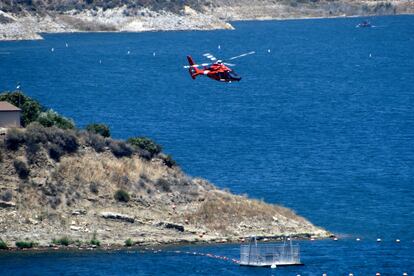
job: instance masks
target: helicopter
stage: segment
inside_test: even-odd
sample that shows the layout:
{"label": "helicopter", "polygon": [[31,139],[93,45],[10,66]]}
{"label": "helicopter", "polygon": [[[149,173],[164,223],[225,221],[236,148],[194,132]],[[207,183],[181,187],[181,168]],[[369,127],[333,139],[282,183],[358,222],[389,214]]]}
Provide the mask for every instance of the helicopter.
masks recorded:
{"label": "helicopter", "polygon": [[[197,76],[204,75],[214,80],[222,82],[227,82],[240,81],[241,77],[237,75],[235,71],[230,68],[230,66],[235,66],[235,64],[228,63],[216,58],[216,57],[209,53],[206,53],[202,55],[212,61],[212,63],[208,63],[196,64],[191,56],[187,56],[187,58],[189,65],[183,67],[189,69],[190,76],[195,80]],[[228,61],[232,60],[249,55],[255,54],[255,50],[250,52],[246,53],[226,59]],[[204,67],[200,70],[199,67]]]}

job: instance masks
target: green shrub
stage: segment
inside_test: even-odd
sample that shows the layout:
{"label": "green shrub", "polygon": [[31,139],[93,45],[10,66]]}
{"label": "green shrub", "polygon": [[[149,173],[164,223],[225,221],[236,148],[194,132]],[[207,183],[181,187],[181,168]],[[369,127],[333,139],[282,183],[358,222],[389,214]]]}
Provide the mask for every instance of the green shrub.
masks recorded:
{"label": "green shrub", "polygon": [[94,134],[99,134],[104,137],[110,137],[110,130],[108,126],[104,124],[100,124],[94,123],[95,124],[91,124],[87,125],[86,130],[89,132],[96,133]]}
{"label": "green shrub", "polygon": [[62,129],[73,129],[75,126],[72,120],[69,119],[65,117],[50,109],[48,111],[40,113],[37,119],[37,122],[46,127],[50,127],[55,126]]}
{"label": "green shrub", "polygon": [[94,231],[92,239],[90,240],[90,244],[93,245],[100,247],[98,246],[100,246],[100,242],[97,238],[97,233],[95,232]]}
{"label": "green shrub", "polygon": [[36,121],[40,114],[41,114],[42,108],[40,104],[37,101],[31,100],[24,103],[21,108],[22,110],[22,125],[25,126],[29,125],[32,122]]}
{"label": "green shrub", "polygon": [[91,245],[100,246],[100,241],[96,239],[92,239],[90,242]]}
{"label": "green shrub", "polygon": [[36,244],[35,242],[31,241],[17,241],[15,244],[17,247],[21,249],[26,248],[33,248]]}
{"label": "green shrub", "polygon": [[36,122],[31,122],[26,128],[25,137],[26,135],[26,140],[29,142],[41,144],[47,144],[49,141],[49,135],[50,129],[48,129],[41,125],[40,123]]}
{"label": "green shrub", "polygon": [[53,244],[58,245],[67,246],[73,243],[72,239],[71,241],[66,235],[65,237],[63,237],[59,239],[53,239],[52,242]]}
{"label": "green shrub", "polygon": [[77,151],[79,147],[79,143],[77,138],[73,131],[69,130],[65,130],[59,129],[55,127],[52,127],[47,129],[47,134],[49,142],[58,146],[65,152],[68,153],[72,153]]}
{"label": "green shrub", "polygon": [[8,247],[5,241],[3,241],[0,237],[0,250],[4,250],[8,249]]}
{"label": "green shrub", "polygon": [[122,141],[119,141],[111,140],[108,142],[108,146],[115,157],[120,158],[125,157],[129,157],[132,155],[133,151],[133,150],[129,145]]}
{"label": "green shrub", "polygon": [[72,242],[77,246],[81,246],[83,242],[80,240],[78,239]]}
{"label": "green shrub", "polygon": [[132,239],[128,238],[129,239],[125,240],[125,246],[130,247],[134,245],[134,241],[133,243]]}
{"label": "green shrub", "polygon": [[5,145],[7,149],[12,150],[17,150],[21,145],[25,143],[25,134],[22,130],[11,128],[13,129],[8,130],[7,134],[5,138]]}
{"label": "green shrub", "polygon": [[161,146],[155,143],[155,142],[148,138],[144,137],[132,137],[134,138],[129,138],[127,141],[128,143],[141,149],[149,152],[151,156],[152,157],[160,153],[162,150]]}
{"label": "green shrub", "polygon": [[130,195],[125,191],[121,189],[120,189],[116,191],[114,197],[117,201],[122,202],[128,202],[130,199]]}
{"label": "green shrub", "polygon": [[15,169],[19,177],[19,178],[23,179],[27,179],[28,175],[29,177],[30,170],[25,162],[21,160],[16,159],[13,163]]}
{"label": "green shrub", "polygon": [[30,124],[27,128],[25,133],[26,149],[28,156],[32,155],[36,155],[37,151],[39,150],[41,145],[48,149],[50,157],[55,160],[59,162],[61,156],[67,153],[72,153],[77,151],[79,147],[79,142],[77,137],[74,131],[69,129],[67,130],[58,128],[54,126],[50,127],[45,127],[37,122],[35,122]]}

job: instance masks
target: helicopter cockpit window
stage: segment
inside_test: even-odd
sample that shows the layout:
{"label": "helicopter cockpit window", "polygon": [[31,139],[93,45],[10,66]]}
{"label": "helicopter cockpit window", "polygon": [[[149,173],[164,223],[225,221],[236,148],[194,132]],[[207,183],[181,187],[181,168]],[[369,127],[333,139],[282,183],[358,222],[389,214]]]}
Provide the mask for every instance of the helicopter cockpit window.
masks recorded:
{"label": "helicopter cockpit window", "polygon": [[238,78],[239,77],[236,72],[232,71],[227,73],[229,74],[229,76],[233,78]]}

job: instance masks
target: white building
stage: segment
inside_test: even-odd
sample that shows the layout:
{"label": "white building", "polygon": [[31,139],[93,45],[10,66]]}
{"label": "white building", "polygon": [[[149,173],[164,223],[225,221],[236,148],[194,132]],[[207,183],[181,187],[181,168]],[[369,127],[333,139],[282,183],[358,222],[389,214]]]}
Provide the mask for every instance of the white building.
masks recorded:
{"label": "white building", "polygon": [[5,101],[0,101],[0,128],[2,128],[21,127],[20,121],[21,113],[21,109]]}

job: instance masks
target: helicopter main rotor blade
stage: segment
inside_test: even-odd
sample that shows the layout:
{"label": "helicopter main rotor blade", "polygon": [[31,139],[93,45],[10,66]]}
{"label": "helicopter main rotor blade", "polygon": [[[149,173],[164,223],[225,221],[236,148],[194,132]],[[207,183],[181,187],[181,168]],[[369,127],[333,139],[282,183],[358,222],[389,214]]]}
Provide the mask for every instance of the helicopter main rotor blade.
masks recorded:
{"label": "helicopter main rotor blade", "polygon": [[251,52],[246,53],[236,56],[232,57],[228,59],[225,60],[232,60],[242,57],[249,55],[255,54],[255,51],[251,51]]}
{"label": "helicopter main rotor blade", "polygon": [[233,64],[224,62],[223,64],[228,66],[232,66],[233,67],[237,65],[235,64]]}
{"label": "helicopter main rotor blade", "polygon": [[206,53],[202,55],[204,56],[212,61],[216,61],[218,59],[216,57],[209,53]]}
{"label": "helicopter main rotor blade", "polygon": [[203,63],[201,64],[187,65],[183,66],[184,68],[197,67],[204,66],[202,67],[210,65],[212,63]]}

